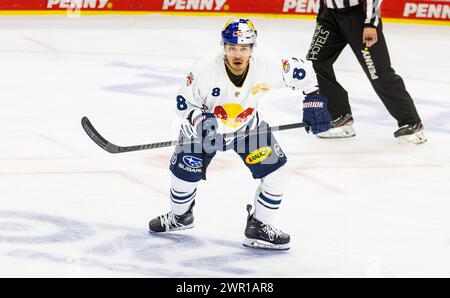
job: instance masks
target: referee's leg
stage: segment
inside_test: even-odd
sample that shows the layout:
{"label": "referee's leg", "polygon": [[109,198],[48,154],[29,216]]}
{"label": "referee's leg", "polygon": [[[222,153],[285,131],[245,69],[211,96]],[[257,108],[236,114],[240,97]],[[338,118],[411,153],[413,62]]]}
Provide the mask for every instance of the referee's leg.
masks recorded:
{"label": "referee's leg", "polygon": [[[351,108],[349,102],[347,91],[337,82],[333,67],[334,63],[346,45],[347,42],[340,32],[337,26],[333,26],[331,22],[325,22],[319,18],[312,41],[310,48],[307,55],[307,59],[311,61],[317,76],[320,92],[328,98],[328,108],[333,120],[334,119],[342,115],[351,114]],[[328,16],[324,15],[322,19]]]}
{"label": "referee's leg", "polygon": [[403,79],[397,75],[392,67],[386,41],[382,29],[382,24],[380,23],[377,29],[378,41],[372,47],[368,48],[360,42],[350,42],[352,49],[370,81],[375,91],[382,101],[391,115],[397,120],[399,126],[421,122],[413,101],[410,95],[407,91]]}

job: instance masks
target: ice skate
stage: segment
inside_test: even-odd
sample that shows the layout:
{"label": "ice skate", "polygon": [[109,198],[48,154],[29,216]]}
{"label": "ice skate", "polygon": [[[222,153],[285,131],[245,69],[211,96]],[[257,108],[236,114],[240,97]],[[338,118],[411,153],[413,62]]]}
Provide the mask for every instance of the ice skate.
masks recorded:
{"label": "ice skate", "polygon": [[425,143],[427,140],[423,132],[424,127],[423,127],[422,123],[418,122],[420,123],[405,125],[401,127],[396,131],[394,133],[394,137],[398,140],[400,144],[404,144],[408,143],[419,144]]}
{"label": "ice skate", "polygon": [[168,213],[157,217],[153,219],[149,222],[149,233],[166,232],[189,229],[194,227],[194,223],[193,208],[195,200],[190,207],[190,208],[185,214],[181,215],[175,215],[172,210]]}
{"label": "ice skate", "polygon": [[280,250],[286,250],[290,248],[289,244],[290,240],[290,236],[282,231],[271,226],[263,223],[254,218],[250,212],[252,207],[251,205],[247,205],[247,213],[248,211],[247,223],[245,231],[245,237],[243,243],[244,246],[255,248],[269,249]]}
{"label": "ice skate", "polygon": [[351,114],[347,114],[339,117],[331,121],[331,128],[327,131],[316,135],[320,138],[332,139],[339,138],[346,138],[353,137],[357,134],[353,128],[353,118]]}

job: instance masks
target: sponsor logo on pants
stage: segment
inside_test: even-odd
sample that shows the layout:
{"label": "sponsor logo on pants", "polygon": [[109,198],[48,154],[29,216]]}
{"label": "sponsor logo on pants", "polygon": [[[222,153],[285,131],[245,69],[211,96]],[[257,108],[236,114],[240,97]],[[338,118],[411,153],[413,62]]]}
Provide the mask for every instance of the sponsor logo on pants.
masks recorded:
{"label": "sponsor logo on pants", "polygon": [[361,51],[369,73],[372,80],[375,80],[379,78],[377,75],[377,71],[374,65],[374,63],[370,54],[370,53],[367,48]]}
{"label": "sponsor logo on pants", "polygon": [[281,148],[279,144],[275,144],[274,147],[274,152],[275,152],[277,156],[281,158],[285,156],[285,155]]}
{"label": "sponsor logo on pants", "polygon": [[183,163],[181,163],[181,160],[178,164],[178,167],[183,170],[192,173],[200,173],[202,172],[203,160],[194,156],[187,155],[182,158]]}
{"label": "sponsor logo on pants", "polygon": [[197,169],[186,166],[184,164],[180,163],[178,163],[178,167],[185,171],[193,173],[201,173],[202,171],[202,169],[201,168],[197,168]]}
{"label": "sponsor logo on pants", "polygon": [[320,52],[327,40],[330,33],[328,30],[324,30],[322,26],[318,24],[317,24],[313,38],[310,48],[308,52],[308,56],[307,59],[310,60],[317,60]]}
{"label": "sponsor logo on pants", "polygon": [[201,168],[202,166],[202,159],[193,156],[187,155],[183,157],[183,163],[187,166],[193,168]]}
{"label": "sponsor logo on pants", "polygon": [[269,157],[272,151],[272,150],[269,146],[265,146],[265,147],[260,148],[252,152],[248,155],[247,154],[246,160],[245,158],[247,164],[255,164],[259,163],[263,161],[268,157]]}

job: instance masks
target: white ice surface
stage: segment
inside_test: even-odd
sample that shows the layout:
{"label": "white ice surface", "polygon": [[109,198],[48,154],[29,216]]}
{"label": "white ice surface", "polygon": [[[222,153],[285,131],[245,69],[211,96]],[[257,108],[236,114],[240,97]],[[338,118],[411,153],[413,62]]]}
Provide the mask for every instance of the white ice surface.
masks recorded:
{"label": "white ice surface", "polygon": [[[176,138],[173,95],[186,76],[186,70],[196,58],[219,48],[219,33],[227,17],[171,17],[165,16],[65,18],[67,17],[1,17],[0,26],[0,277],[17,277],[279,277],[450,276],[450,58],[450,27],[394,24],[384,24],[394,69],[403,77],[423,119],[429,141],[423,145],[398,145],[392,136],[397,124],[383,106],[348,48],[342,54],[335,66],[338,78],[349,92],[358,136],[345,140],[320,140],[299,130],[278,133],[277,137],[288,157],[291,181],[274,224],[291,235],[291,249],[285,253],[244,248],[241,244],[246,217],[245,205],[252,202],[257,183],[233,151],[219,154],[210,167],[207,181],[200,183],[195,208],[196,227],[191,230],[163,235],[148,235],[147,220],[168,211],[169,162],[173,148],[113,155],[101,150],[86,136],[79,123],[85,114],[108,140],[121,145],[132,145]],[[290,56],[305,56],[314,28],[313,20],[280,20],[257,18],[253,20],[259,31],[259,48]],[[271,124],[295,122],[301,119],[299,99],[291,90],[281,90],[267,97],[262,108]]]}

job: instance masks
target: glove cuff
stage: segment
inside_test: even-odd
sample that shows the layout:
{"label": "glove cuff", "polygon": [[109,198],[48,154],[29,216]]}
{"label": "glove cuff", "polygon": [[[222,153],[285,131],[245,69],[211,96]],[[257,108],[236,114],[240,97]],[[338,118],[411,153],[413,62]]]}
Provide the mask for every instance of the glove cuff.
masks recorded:
{"label": "glove cuff", "polygon": [[203,117],[203,113],[200,109],[196,109],[192,111],[188,120],[189,120],[190,124],[194,127],[199,123],[202,121]]}

